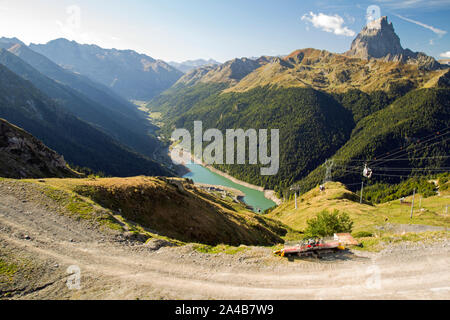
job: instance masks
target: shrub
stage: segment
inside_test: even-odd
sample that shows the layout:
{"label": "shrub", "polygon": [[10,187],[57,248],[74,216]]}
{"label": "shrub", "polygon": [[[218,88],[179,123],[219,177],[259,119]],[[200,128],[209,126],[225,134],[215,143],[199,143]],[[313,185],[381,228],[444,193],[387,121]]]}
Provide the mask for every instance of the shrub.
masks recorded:
{"label": "shrub", "polygon": [[335,233],[349,233],[352,231],[353,223],[348,214],[344,213],[340,214],[336,209],[331,213],[324,211],[319,213],[316,218],[310,219],[307,222],[307,227],[304,233],[306,238],[311,238],[331,236]]}

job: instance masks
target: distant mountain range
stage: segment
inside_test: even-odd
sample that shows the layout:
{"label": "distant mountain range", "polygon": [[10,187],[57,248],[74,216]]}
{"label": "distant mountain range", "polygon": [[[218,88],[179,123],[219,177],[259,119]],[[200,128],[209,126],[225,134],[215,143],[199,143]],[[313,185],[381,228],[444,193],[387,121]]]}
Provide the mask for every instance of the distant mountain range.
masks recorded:
{"label": "distant mountain range", "polygon": [[45,56],[59,65],[67,69],[85,76],[112,89],[113,91],[129,100],[148,100],[170,87],[173,84],[182,76],[182,72],[178,70],[161,60],[156,60],[144,54],[140,54],[131,50],[105,49],[95,45],[80,44],[74,41],[70,41],[65,39],[57,39],[44,44],[30,44],[30,49]]}
{"label": "distant mountain range", "polygon": [[185,73],[197,68],[209,65],[220,65],[221,63],[216,61],[212,59],[206,60],[202,59],[199,59],[195,60],[189,60],[182,62],[169,62],[169,65]]}
{"label": "distant mountain range", "polygon": [[64,107],[68,111],[110,135],[125,145],[147,156],[151,156],[157,143],[155,138],[148,136],[149,125],[137,111],[136,107],[125,100],[117,96],[106,88],[96,84],[87,78],[72,73],[63,69],[46,58],[23,45],[10,43],[3,41],[0,46],[8,49],[0,49],[0,62],[16,74],[29,81],[37,88]]}
{"label": "distant mountain range", "polygon": [[50,147],[63,155],[73,165],[85,167],[111,175],[124,176],[144,174],[155,174],[162,175],[171,174],[165,168],[150,159],[160,143],[149,132],[155,129],[145,118],[144,114],[137,110],[137,107],[105,86],[79,74],[74,73],[61,67],[46,57],[32,50],[16,38],[0,38],[0,65],[2,69],[2,87],[0,99],[0,116],[31,133]]}
{"label": "distant mountain range", "polygon": [[92,80],[87,77],[63,68],[47,57],[32,50],[16,38],[0,38],[0,47],[8,50],[18,56],[38,71],[50,78],[54,80],[70,87],[80,92],[98,104],[102,104],[111,109],[121,112],[125,116],[135,116],[136,110],[135,106],[124,98],[114,92],[106,86]]}
{"label": "distant mountain range", "polygon": [[[378,90],[389,90],[391,86],[411,85],[415,87],[427,86],[437,81],[445,72],[446,67],[442,65],[433,58],[421,53],[415,53],[408,49],[403,49],[400,43],[400,39],[394,30],[392,23],[388,23],[387,17],[383,17],[364,28],[353,41],[351,49],[343,55],[310,48],[295,51],[287,56],[233,59],[217,66],[211,65],[198,68],[188,72],[178,80],[174,87],[181,85],[193,85],[201,83],[226,83],[229,88],[226,92],[241,92],[262,86],[301,87],[313,88],[330,92],[341,92],[350,89],[359,89],[366,92]],[[390,62],[402,62],[401,68]],[[423,73],[423,70],[436,72]]]}
{"label": "distant mountain range", "polygon": [[231,60],[219,65],[208,65],[192,70],[179,79],[175,85],[175,86],[180,84],[185,85],[193,85],[199,83],[215,82],[216,83],[228,83],[232,84],[238,82],[251,73],[260,67],[270,62],[272,58],[268,57],[263,57],[256,59],[242,58],[238,58]]}

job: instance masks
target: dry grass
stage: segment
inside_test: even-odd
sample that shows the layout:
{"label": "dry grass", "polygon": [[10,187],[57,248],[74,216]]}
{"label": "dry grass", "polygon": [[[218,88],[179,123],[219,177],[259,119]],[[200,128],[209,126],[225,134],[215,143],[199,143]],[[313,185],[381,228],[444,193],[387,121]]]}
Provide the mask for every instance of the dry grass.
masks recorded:
{"label": "dry grass", "polygon": [[450,238],[449,233],[445,231],[441,231],[439,232],[430,232],[416,233],[394,234],[386,233],[381,236],[360,238],[359,240],[361,244],[361,246],[354,247],[356,248],[354,249],[374,252],[378,252],[384,249],[390,245],[402,242],[416,243],[417,242],[428,243],[432,243],[436,241],[448,241]]}
{"label": "dry grass", "polygon": [[172,178],[168,179],[142,176],[129,178],[56,179],[46,179],[41,182],[34,180],[29,181],[67,192],[75,193],[77,197],[90,201],[110,211],[113,215],[122,217],[126,221],[131,221],[146,230],[154,234],[185,242],[193,242],[214,245],[222,244],[235,245],[245,244],[250,245],[272,245],[283,241],[282,237],[291,232],[290,236],[296,233],[277,221],[256,214],[247,210],[242,206],[237,206],[230,201],[220,199],[188,183],[183,179]]}

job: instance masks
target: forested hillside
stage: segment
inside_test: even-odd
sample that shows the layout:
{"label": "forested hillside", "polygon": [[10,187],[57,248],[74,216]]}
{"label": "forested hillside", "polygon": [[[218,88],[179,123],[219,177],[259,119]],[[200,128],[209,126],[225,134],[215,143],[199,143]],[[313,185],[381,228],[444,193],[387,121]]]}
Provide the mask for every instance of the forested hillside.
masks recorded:
{"label": "forested hillside", "polygon": [[[333,171],[333,179],[351,184],[361,182],[364,162],[374,171],[370,184],[381,181],[397,183],[411,175],[421,175],[438,172],[436,168],[450,168],[450,159],[448,158],[450,126],[450,89],[435,88],[415,90],[398,99],[388,107],[364,118],[357,124],[348,142],[334,156],[336,166]],[[300,182],[303,190],[307,190],[323,181],[325,171],[324,167],[319,167]]]}
{"label": "forested hillside", "polygon": [[[167,109],[167,135],[171,134],[169,129],[176,127],[192,129],[193,121],[202,120],[204,129],[211,128],[217,128],[223,131],[234,128],[251,129],[280,129],[280,170],[276,176],[261,176],[259,166],[251,165],[226,165],[218,167],[241,179],[270,188],[278,186],[280,182],[289,183],[299,179],[315,168],[333,154],[347,141],[354,126],[352,113],[341,105],[329,94],[311,89],[301,88],[273,89],[265,87],[255,89],[242,93],[214,94],[205,99],[201,98],[199,94],[193,99],[194,103],[188,103],[189,99],[181,99],[176,108]],[[212,88],[204,85],[205,91]],[[199,92],[197,86],[193,92]]]}

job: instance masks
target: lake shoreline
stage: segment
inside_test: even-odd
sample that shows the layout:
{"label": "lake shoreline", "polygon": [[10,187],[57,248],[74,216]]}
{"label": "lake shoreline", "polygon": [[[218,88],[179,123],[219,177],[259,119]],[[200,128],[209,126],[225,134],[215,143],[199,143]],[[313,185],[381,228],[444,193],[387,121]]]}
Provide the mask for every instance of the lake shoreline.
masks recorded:
{"label": "lake shoreline", "polygon": [[[214,173],[215,173],[235,183],[248,188],[263,192],[265,198],[274,202],[278,207],[283,201],[277,197],[274,190],[264,189],[263,187],[251,184],[247,182],[238,179],[232,176],[227,173],[217,169],[203,162],[196,158],[191,153],[191,160],[196,164],[200,165]],[[187,171],[186,173],[190,171],[186,166],[182,165],[177,165],[184,167]],[[169,151],[169,156],[171,156],[170,153]]]}
{"label": "lake shoreline", "polygon": [[203,183],[194,183],[194,185],[205,189],[210,188],[214,189],[214,188],[223,190],[233,194],[234,195],[240,198],[244,198],[245,196],[245,194],[241,191],[237,189],[230,187],[218,185],[214,185]]}
{"label": "lake shoreline", "polygon": [[237,184],[239,184],[245,187],[259,191],[264,193],[264,197],[276,203],[277,206],[281,204],[282,200],[277,197],[274,190],[265,189],[262,187],[255,185],[249,183],[238,179],[232,176],[227,173],[217,169],[209,165],[202,163],[201,165],[213,172],[224,177]]}

